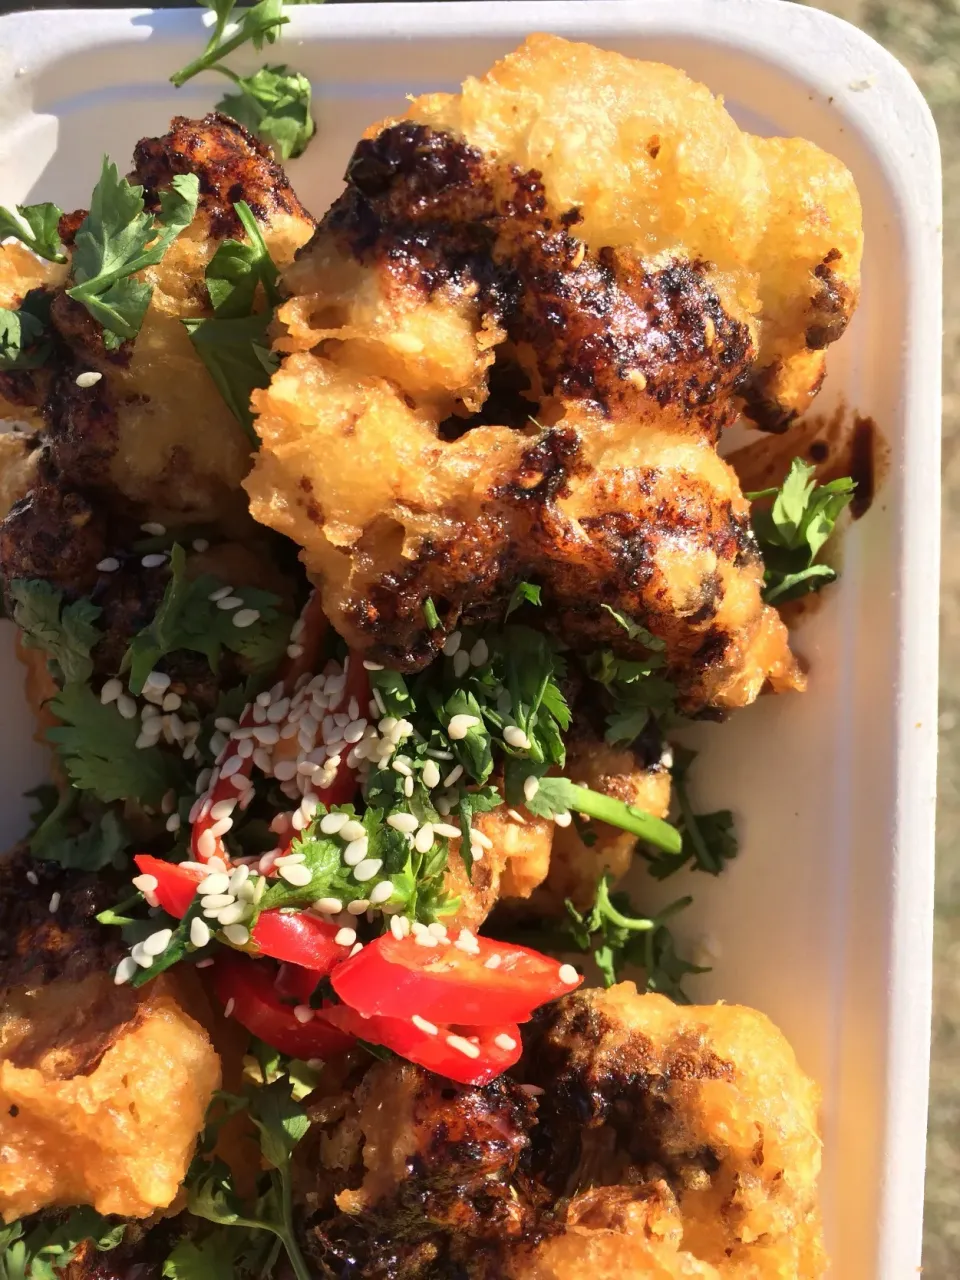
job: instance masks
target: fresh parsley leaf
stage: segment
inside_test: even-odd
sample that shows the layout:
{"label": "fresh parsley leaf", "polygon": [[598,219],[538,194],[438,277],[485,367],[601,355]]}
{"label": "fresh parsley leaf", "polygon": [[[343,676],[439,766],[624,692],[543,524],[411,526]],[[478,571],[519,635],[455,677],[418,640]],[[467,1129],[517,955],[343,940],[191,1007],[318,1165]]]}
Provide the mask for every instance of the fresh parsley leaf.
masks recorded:
{"label": "fresh parsley leaf", "polygon": [[38,579],[17,579],[10,584],[9,592],[14,602],[14,620],[21,629],[24,646],[44,651],[51,661],[54,676],[61,684],[72,682],[83,683],[89,679],[93,671],[92,649],[102,636],[95,624],[102,611],[85,598],[64,606],[62,593],[46,581]]}
{"label": "fresh parsley leaf", "polygon": [[253,391],[268,386],[272,375],[279,366],[279,359],[270,351],[267,333],[273,313],[267,311],[248,316],[226,319],[211,317],[182,320],[196,349],[228,407],[246,432],[253,448],[260,446],[249,401]]}
{"label": "fresh parsley leaf", "polygon": [[274,43],[281,27],[290,20],[283,14],[283,0],[262,0],[250,8],[242,9],[237,17],[237,30],[224,40],[225,29],[234,12],[236,0],[201,0],[205,8],[213,10],[217,19],[204,53],[169,78],[172,84],[178,88],[204,70],[213,68],[215,64],[249,40],[259,52],[265,42]]}
{"label": "fresh parsley leaf", "polygon": [[647,974],[647,990],[665,993],[679,1003],[690,1003],[679,983],[686,973],[700,973],[708,971],[679,959],[673,939],[665,924],[668,919],[688,906],[692,900],[688,897],[676,900],[655,916],[639,915],[624,893],[610,893],[610,876],[604,875],[598,883],[595,902],[589,912],[581,913],[570,900],[566,902],[569,935],[574,945],[583,952],[591,952],[607,987],[612,986],[622,978],[624,969],[631,966],[643,967]]}
{"label": "fresh parsley leaf", "polygon": [[282,658],[294,619],[278,612],[279,599],[270,593],[251,587],[235,587],[233,593],[244,602],[240,607],[256,609],[260,616],[250,627],[240,628],[233,623],[233,612],[219,609],[209,595],[223,585],[210,575],[201,575],[191,581],[186,576],[186,552],[176,543],[170,553],[170,578],[153,620],[134,637],[124,656],[120,671],[130,672],[128,683],[132,693],[139,694],[148,674],[165,655],[178,650],[190,650],[205,655],[213,671],[217,671],[222,649],[227,648],[244,658],[255,672],[272,671]]}
{"label": "fresh parsley leaf", "polygon": [[171,787],[178,793],[184,788],[179,759],[157,747],[138,749],[135,744],[141,728],[139,719],[125,720],[113,704],[103,705],[87,684],[70,683],[47,704],[60,722],[46,731],[46,736],[57,748],[61,762],[74,786],[82,791],[89,791],[106,803],[129,798],[158,807],[164,795]]}
{"label": "fresh parsley leaf", "polygon": [[274,306],[280,297],[277,285],[279,274],[252,210],[245,201],[236,201],[234,209],[247,237],[247,241],[225,240],[220,244],[205,273],[205,282],[215,314],[220,320],[248,316],[253,310],[258,286],[262,288],[267,305]]}
{"label": "fresh parsley leaf", "polygon": [[165,1280],[235,1280],[237,1273],[235,1265],[238,1251],[242,1243],[242,1236],[240,1232],[222,1228],[213,1231],[202,1240],[183,1239],[174,1248],[164,1263],[162,1273]]}
{"label": "fresh parsley leaf", "polygon": [[251,76],[241,77],[221,65],[215,65],[214,69],[228,76],[233,82],[238,92],[226,95],[217,105],[217,110],[228,114],[270,144],[280,160],[284,161],[301,155],[317,129],[311,113],[311,84],[306,77],[281,64],[262,68]]}
{"label": "fresh parsley leaf", "polygon": [[423,608],[424,618],[427,626],[432,630],[438,629],[440,625],[440,619],[435,605],[431,598],[427,597],[424,602]]}
{"label": "fresh parsley leaf", "polygon": [[670,681],[656,673],[663,663],[662,653],[654,652],[639,661],[619,658],[610,650],[602,650],[589,655],[584,664],[588,675],[603,686],[608,707],[605,738],[612,745],[629,744],[644,731],[652,717],[662,720],[672,716],[676,709],[677,687]]}
{"label": "fresh parsley leaf", "polygon": [[18,309],[0,308],[0,370],[22,370],[38,368],[48,360],[52,345],[49,335],[49,317],[52,295],[42,288],[29,291]]}
{"label": "fresh parsley leaf", "polygon": [[535,585],[521,580],[513,590],[504,615],[505,620],[525,602],[535,606],[541,606],[541,589],[539,585]]}
{"label": "fresh parsley leaf", "polygon": [[195,174],[175,175],[169,189],[160,194],[161,209],[156,218],[144,209],[143,189],[120,177],[116,166],[105,155],[100,179],[93,191],[89,212],[77,232],[71,267],[74,283],[66,293],[81,303],[103,327],[105,344],[110,347],[137,336],[152,295],[152,285],[135,278],[135,273],[160,262],[169,245],[195,217],[200,181]]}
{"label": "fresh parsley leaf", "polygon": [[4,207],[0,206],[0,242],[11,237],[17,239],[38,256],[52,262],[63,263],[67,260],[62,252],[58,226],[63,211],[53,203],[46,202],[32,205],[16,205],[17,217]]}
{"label": "fresh parsley leaf", "polygon": [[815,467],[795,457],[782,486],[745,495],[754,505],[752,523],[764,561],[764,601],[779,605],[821,588],[836,579],[836,572],[828,565],[817,563],[817,557],[834,530],[838,518],[852,499],[856,485],[850,477],[842,477],[820,485],[815,480]]}
{"label": "fresh parsley leaf", "polygon": [[97,1251],[104,1252],[116,1248],[123,1240],[126,1224],[113,1222],[99,1214],[91,1206],[81,1206],[56,1217],[45,1215],[38,1219],[25,1235],[22,1221],[0,1229],[0,1248],[4,1249],[0,1262],[0,1280],[56,1280],[84,1242],[91,1241]]}
{"label": "fresh parsley leaf", "polygon": [[[216,944],[212,940],[203,948],[197,948],[190,940],[190,927],[194,918],[201,917],[203,909],[200,897],[195,895],[183,917],[178,921],[170,919],[169,926],[172,931],[172,938],[164,950],[148,968],[139,968],[130,980],[130,985],[134,988],[142,987],[184,959],[187,955],[205,958]],[[154,918],[149,923],[150,930],[155,931],[158,926]],[[133,935],[128,936],[125,932],[125,940],[134,941]]]}
{"label": "fresh parsley leaf", "polygon": [[303,1108],[292,1098],[288,1081],[279,1080],[267,1086],[256,1089],[251,1094],[250,1116],[260,1132],[262,1154],[268,1165],[280,1171],[287,1171],[293,1151],[309,1130],[310,1122]]}
{"label": "fresh parsley leaf", "polygon": [[627,633],[629,639],[638,640],[651,651],[658,652],[665,648],[665,641],[655,636],[648,630],[630,618],[621,611],[614,608],[608,604],[604,603],[600,607],[611,615],[614,619]]}

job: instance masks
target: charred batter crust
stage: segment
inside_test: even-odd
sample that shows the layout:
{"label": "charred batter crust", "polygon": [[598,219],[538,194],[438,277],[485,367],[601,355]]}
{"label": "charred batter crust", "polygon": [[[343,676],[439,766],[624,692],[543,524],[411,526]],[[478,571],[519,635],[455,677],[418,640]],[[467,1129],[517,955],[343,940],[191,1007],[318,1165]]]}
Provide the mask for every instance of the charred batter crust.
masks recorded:
{"label": "charred batter crust", "polygon": [[[662,1172],[675,1190],[682,1190],[694,1167],[713,1174],[720,1165],[716,1153],[699,1145],[686,1149],[682,1139],[683,1120],[671,1098],[671,1086],[678,1082],[733,1079],[733,1067],[692,1037],[662,1053],[640,1032],[625,1036],[585,997],[575,995],[546,1008],[525,1037],[524,1078],[545,1091],[538,1099],[538,1124],[532,1132],[526,1167],[557,1195],[571,1195],[582,1185],[618,1182],[625,1162],[637,1169]],[[604,1151],[606,1167],[593,1161],[598,1150]]]}
{"label": "charred batter crust", "polygon": [[[96,875],[66,870],[51,862],[34,860],[23,845],[0,862],[0,992],[27,984],[41,985],[60,979],[79,981],[92,973],[106,971],[121,958],[125,949],[119,930],[98,924],[95,915],[115,903],[122,880],[101,873]],[[51,914],[49,904],[54,891],[60,894],[58,910]],[[27,878],[28,871],[36,883]]]}
{"label": "charred batter crust", "polygon": [[102,509],[95,507],[82,493],[61,487],[48,479],[41,479],[41,484],[13,506],[0,527],[0,561],[5,585],[21,578],[42,578],[62,590],[84,594],[94,585],[98,576],[96,566],[106,553],[106,524]]}
{"label": "charred batter crust", "polygon": [[213,112],[199,120],[175,116],[168,133],[159,138],[144,138],[135,146],[133,179],[144,186],[147,208],[159,208],[159,193],[178,174],[196,173],[200,181],[199,209],[209,217],[210,233],[215,239],[243,233],[233,203],[243,198],[261,222],[279,211],[304,220],[310,217],[298,200],[282,168],[275,161],[269,148],[239,123],[222,113]]}
{"label": "charred batter crust", "polygon": [[842,258],[840,251],[835,248],[830,250],[814,271],[817,284],[810,303],[812,319],[805,332],[806,347],[816,350],[823,349],[839,339],[844,332],[850,320],[855,302],[854,294],[848,285],[837,277],[832,265]]}
{"label": "charred batter crust", "polygon": [[[411,1280],[429,1277],[461,1277],[466,1280],[502,1280],[507,1257],[521,1243],[532,1247],[552,1229],[549,1196],[519,1168],[536,1122],[536,1103],[506,1077],[478,1089],[457,1085],[416,1069],[419,1082],[410,1121],[419,1142],[395,1191],[359,1215],[338,1212],[331,1200],[303,1225],[307,1253],[324,1275],[369,1280]],[[353,1186],[359,1185],[359,1171],[346,1171],[341,1180]]]}

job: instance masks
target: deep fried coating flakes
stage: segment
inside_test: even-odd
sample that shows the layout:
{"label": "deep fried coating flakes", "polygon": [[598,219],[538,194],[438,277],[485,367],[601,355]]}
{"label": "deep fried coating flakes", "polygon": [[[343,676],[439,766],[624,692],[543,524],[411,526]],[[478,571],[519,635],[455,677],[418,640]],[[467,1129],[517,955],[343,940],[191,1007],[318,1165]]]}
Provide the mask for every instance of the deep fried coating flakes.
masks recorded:
{"label": "deep fried coating flakes", "polygon": [[[247,485],[254,515],[302,543],[307,568],[322,585],[325,610],[352,645],[409,670],[427,663],[461,614],[492,608],[523,575],[542,582],[549,617],[575,643],[632,648],[600,603],[616,604],[665,641],[670,671],[688,708],[747,704],[763,686],[793,687],[800,681],[779,616],[760,602],[762,571],[743,495],[714,446],[744,402],[769,422],[789,419],[820,384],[824,346],[840,334],[856,298],[860,250],[859,204],[847,170],[810,144],[744,135],[708,91],[674,70],[540,35],[456,95],[427,95],[359,144],[348,169],[346,188],[285,278],[292,299],[281,309],[277,348],[287,356],[268,390],[254,395],[263,447]],[[422,612],[429,595],[444,626],[429,633]]]}

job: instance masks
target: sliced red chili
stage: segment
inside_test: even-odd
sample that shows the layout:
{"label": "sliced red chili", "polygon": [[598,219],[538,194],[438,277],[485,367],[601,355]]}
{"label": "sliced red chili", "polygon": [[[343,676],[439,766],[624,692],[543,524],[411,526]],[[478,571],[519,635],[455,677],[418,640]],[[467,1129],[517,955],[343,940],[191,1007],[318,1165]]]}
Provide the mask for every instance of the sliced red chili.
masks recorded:
{"label": "sliced red chili", "polygon": [[360,1039],[389,1048],[404,1058],[438,1074],[463,1084],[482,1085],[493,1079],[518,1061],[522,1052],[520,1032],[516,1024],[504,1023],[494,1026],[447,1025],[435,1024],[424,1018],[409,1019],[381,1016],[366,1018],[343,1004],[324,1010],[324,1017],[332,1024]]}
{"label": "sliced red chili", "polygon": [[238,955],[225,954],[218,959],[213,971],[214,989],[218,998],[243,1027],[280,1052],[303,1059],[336,1057],[350,1047],[353,1037],[329,1023],[323,1014],[316,1012],[307,1022],[298,1019],[292,1007],[282,1001],[275,987],[277,967],[265,961],[255,960]]}
{"label": "sliced red chili", "polygon": [[415,1014],[437,1023],[467,1022],[480,1025],[527,1021],[537,1007],[575,989],[584,980],[569,966],[561,966],[557,961],[530,949],[464,933],[456,941],[440,940],[436,946],[424,946],[414,935],[400,940],[387,932],[337,968],[330,981],[342,1001],[362,1014],[409,1018]]}
{"label": "sliced red chili", "polygon": [[203,873],[150,855],[142,854],[135,856],[134,860],[141,874],[153,876],[158,883],[154,893],[159,904],[167,913],[179,919],[187,912],[195,895],[197,886],[204,878]]}
{"label": "sliced red chili", "polygon": [[330,973],[334,966],[349,956],[351,946],[335,943],[338,928],[306,912],[285,913],[275,909],[261,913],[252,932],[252,939],[266,956],[316,972],[318,978]]}

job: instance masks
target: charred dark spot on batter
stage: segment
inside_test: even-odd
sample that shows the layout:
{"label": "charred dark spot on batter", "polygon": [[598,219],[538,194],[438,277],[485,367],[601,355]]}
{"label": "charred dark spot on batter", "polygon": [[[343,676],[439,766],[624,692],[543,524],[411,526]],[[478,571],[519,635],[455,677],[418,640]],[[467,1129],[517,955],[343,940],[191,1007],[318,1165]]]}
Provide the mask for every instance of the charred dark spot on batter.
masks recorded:
{"label": "charred dark spot on batter", "polygon": [[708,632],[706,637],[691,657],[689,665],[694,671],[705,672],[710,669],[721,665],[725,659],[730,639],[729,635],[717,627]]}
{"label": "charred dark spot on batter", "polygon": [[822,349],[834,342],[843,334],[851,317],[855,300],[853,292],[848,285],[837,276],[833,266],[843,255],[834,247],[814,269],[817,284],[810,302],[811,320],[806,330],[805,339],[807,347],[813,350]]}
{"label": "charred dark spot on batter", "polygon": [[739,389],[743,397],[745,413],[760,430],[772,434],[785,434],[800,416],[798,409],[785,407],[777,395],[778,384],[783,372],[783,362],[778,359],[763,368],[754,371]]}
{"label": "charred dark spot on batter", "polygon": [[73,247],[78,230],[85,219],[88,211],[84,209],[80,209],[63,213],[58,222],[58,234],[64,246]]}
{"label": "charred dark spot on batter", "polygon": [[305,493],[309,494],[313,492],[313,484],[311,479],[306,476],[301,476],[299,483],[299,488]]}
{"label": "charred dark spot on batter", "polygon": [[586,473],[587,469],[580,455],[581,441],[578,433],[571,428],[554,427],[546,430],[532,447],[523,454],[518,469],[506,484],[496,491],[494,496],[524,503],[542,503],[550,501],[567,492],[568,478]]}
{"label": "charred dark spot on batter", "polygon": [[810,445],[807,452],[810,461],[816,464],[824,462],[828,459],[830,453],[829,446],[826,441],[815,440]]}

